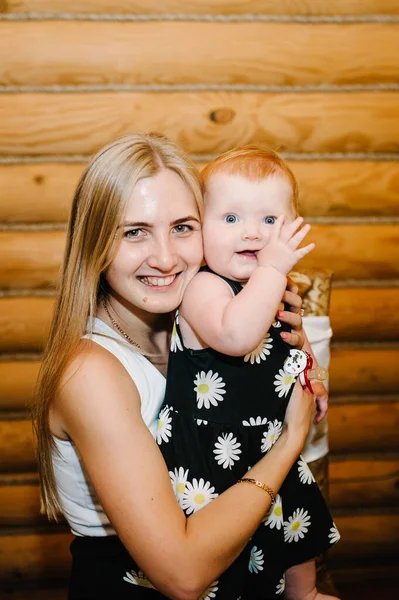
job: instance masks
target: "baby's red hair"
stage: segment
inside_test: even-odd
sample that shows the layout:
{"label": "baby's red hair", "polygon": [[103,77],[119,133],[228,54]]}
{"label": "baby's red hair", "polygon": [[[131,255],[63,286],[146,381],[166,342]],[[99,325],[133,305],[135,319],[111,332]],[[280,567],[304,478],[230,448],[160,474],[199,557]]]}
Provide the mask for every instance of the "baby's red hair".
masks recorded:
{"label": "baby's red hair", "polygon": [[239,175],[253,181],[260,181],[274,174],[280,174],[287,177],[292,187],[294,207],[298,213],[298,185],[293,173],[285,161],[275,152],[257,145],[245,145],[225,152],[205,166],[201,173],[204,196],[206,196],[207,185],[212,177],[219,173],[224,173],[232,175]]}

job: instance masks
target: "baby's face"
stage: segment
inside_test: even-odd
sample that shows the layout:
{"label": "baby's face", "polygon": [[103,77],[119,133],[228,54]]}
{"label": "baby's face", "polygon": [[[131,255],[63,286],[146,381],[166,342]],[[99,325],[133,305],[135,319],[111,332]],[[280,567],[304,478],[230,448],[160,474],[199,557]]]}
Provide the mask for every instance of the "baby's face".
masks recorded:
{"label": "baby's face", "polygon": [[257,265],[257,252],[268,244],[271,228],[278,216],[285,215],[287,223],[291,223],[296,217],[292,187],[287,177],[279,174],[272,175],[260,181],[252,181],[239,175],[220,173],[211,178],[206,190],[203,232],[205,260],[209,267],[218,274],[245,284]]}

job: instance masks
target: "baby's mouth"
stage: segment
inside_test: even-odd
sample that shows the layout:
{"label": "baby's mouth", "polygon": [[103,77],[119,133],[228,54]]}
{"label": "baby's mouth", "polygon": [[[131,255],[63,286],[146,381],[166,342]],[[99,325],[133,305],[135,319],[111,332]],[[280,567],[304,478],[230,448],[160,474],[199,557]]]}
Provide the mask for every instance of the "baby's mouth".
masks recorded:
{"label": "baby's mouth", "polygon": [[175,274],[165,277],[143,276],[138,276],[138,279],[144,284],[148,286],[155,287],[165,287],[171,285],[175,280],[178,275],[179,274]]}
{"label": "baby's mouth", "polygon": [[253,259],[256,259],[258,251],[259,250],[245,250],[243,251],[237,252],[238,255]]}

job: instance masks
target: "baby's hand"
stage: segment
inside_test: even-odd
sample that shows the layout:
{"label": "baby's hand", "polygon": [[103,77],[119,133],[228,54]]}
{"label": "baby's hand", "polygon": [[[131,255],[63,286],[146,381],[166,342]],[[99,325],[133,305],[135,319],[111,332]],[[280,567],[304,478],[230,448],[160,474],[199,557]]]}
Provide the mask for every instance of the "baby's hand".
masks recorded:
{"label": "baby's hand", "polygon": [[328,393],[325,387],[322,382],[313,380],[312,379],[311,383],[314,393],[316,408],[316,414],[314,418],[314,424],[318,423],[326,416],[328,409]]}
{"label": "baby's hand", "polygon": [[284,275],[288,274],[299,260],[305,256],[314,249],[315,244],[311,243],[304,247],[298,248],[299,244],[303,241],[310,229],[310,225],[306,225],[298,231],[299,228],[303,222],[303,218],[299,217],[290,224],[283,227],[285,216],[280,216],[274,224],[271,233],[270,238],[266,246],[258,252],[257,257],[258,266],[272,266]]}

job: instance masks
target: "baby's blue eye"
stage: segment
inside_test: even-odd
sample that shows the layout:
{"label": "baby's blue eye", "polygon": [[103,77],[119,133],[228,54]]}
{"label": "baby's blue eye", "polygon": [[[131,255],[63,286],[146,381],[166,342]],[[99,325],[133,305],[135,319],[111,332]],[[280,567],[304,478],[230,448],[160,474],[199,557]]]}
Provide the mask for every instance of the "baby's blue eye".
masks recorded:
{"label": "baby's blue eye", "polygon": [[271,225],[275,223],[276,219],[276,217],[272,216],[267,216],[266,218],[265,216],[264,222],[269,225]]}
{"label": "baby's blue eye", "polygon": [[230,223],[235,223],[237,221],[237,217],[235,215],[231,214],[230,214],[226,216],[225,219],[226,222],[232,224]]}

